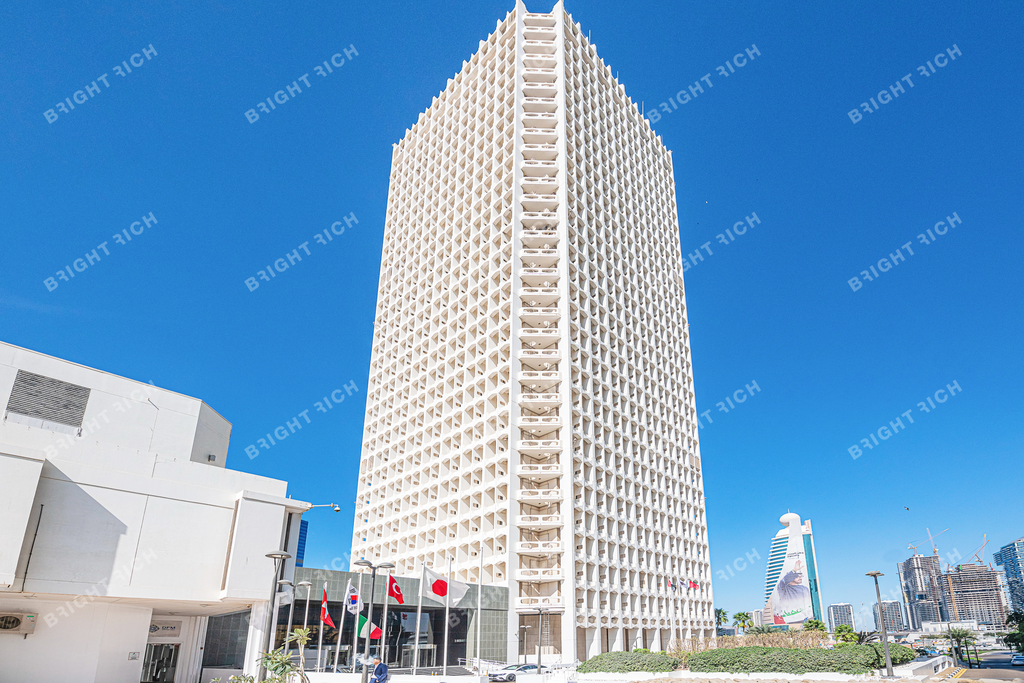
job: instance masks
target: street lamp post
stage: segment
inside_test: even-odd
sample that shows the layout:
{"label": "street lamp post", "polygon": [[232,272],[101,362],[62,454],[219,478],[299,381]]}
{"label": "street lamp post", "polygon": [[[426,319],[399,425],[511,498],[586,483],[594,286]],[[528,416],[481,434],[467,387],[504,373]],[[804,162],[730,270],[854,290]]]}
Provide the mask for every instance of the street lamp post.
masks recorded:
{"label": "street lamp post", "polygon": [[[361,683],[367,683],[371,635],[372,631],[373,605],[373,599],[374,595],[376,574],[378,569],[391,569],[395,567],[393,563],[386,562],[375,565],[369,561],[364,559],[352,563],[358,566],[367,567],[371,569],[371,584],[368,603],[367,630],[367,634],[364,649],[363,663],[361,679]],[[358,614],[355,621],[356,632],[358,636]],[[387,592],[385,592],[384,600],[387,601]]]}
{"label": "street lamp post", "polygon": [[[278,576],[280,572],[281,565],[284,560],[288,559],[292,556],[284,550],[267,553],[266,557],[274,560],[275,564],[275,570],[272,579],[272,589],[267,610],[267,617],[265,622],[266,632],[265,642],[266,646],[265,652],[272,651],[274,643],[274,632],[273,625],[276,619],[275,610],[275,601],[278,585]],[[265,680],[266,670],[262,660],[259,669],[259,680]]]}
{"label": "street lamp post", "polygon": [[[525,663],[526,650],[525,646],[526,640],[526,635],[524,631],[532,627],[529,625],[520,625],[517,634],[517,638],[520,644],[520,649],[522,649]],[[520,636],[520,631],[522,633]],[[518,662],[518,656],[517,659]]]}
{"label": "street lamp post", "polygon": [[866,573],[866,575],[873,577],[875,582],[878,612],[882,633],[887,675],[888,679],[894,677],[890,654],[888,644],[888,636],[885,621],[885,616],[881,600],[878,579],[883,573],[876,571]]}
{"label": "street lamp post", "polygon": [[[306,597],[304,613],[303,627],[304,631],[308,626],[308,609],[312,583],[308,581],[301,581],[296,585],[306,587]],[[301,666],[303,671],[305,671],[305,658],[304,651],[300,650]]]}
{"label": "street lamp post", "polygon": [[286,586],[290,587],[289,615],[284,644],[286,651],[291,650],[287,640],[292,631],[294,610],[295,594],[295,587],[292,581],[285,579],[281,579],[277,582],[279,586]]}

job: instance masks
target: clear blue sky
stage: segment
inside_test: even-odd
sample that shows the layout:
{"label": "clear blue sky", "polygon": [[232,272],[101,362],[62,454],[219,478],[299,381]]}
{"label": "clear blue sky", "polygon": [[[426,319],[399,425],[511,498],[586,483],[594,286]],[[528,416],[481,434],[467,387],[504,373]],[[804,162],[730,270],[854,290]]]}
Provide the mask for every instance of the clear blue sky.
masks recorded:
{"label": "clear blue sky", "polygon": [[[1021,297],[1022,97],[1021,4],[1000,0],[989,3],[670,3],[572,2],[568,7],[633,97],[653,109],[708,72],[713,85],[653,124],[674,154],[682,245],[690,253],[709,241],[711,254],[686,274],[698,408],[715,420],[701,431],[713,570],[755,548],[764,558],[779,515],[791,509],[814,522],[825,603],[873,601],[866,570],[884,570],[883,588],[894,588],[895,562],[905,557],[908,542],[949,527],[938,548],[970,556],[988,532],[992,548],[1024,534],[1020,493],[1022,434]],[[391,148],[510,8],[511,2],[278,4],[226,1],[215,3],[96,2],[0,9],[0,82],[3,134],[0,138],[0,339],[202,398],[234,424],[229,466],[290,481],[293,496],[319,503],[338,501],[343,513],[312,512],[308,564],[321,566],[348,552]],[[764,561],[714,585],[717,605],[732,611],[760,607]],[[251,461],[243,449],[307,408],[311,423]],[[854,461],[847,449],[909,409],[916,422]],[[915,254],[855,292],[847,281],[909,241]],[[243,281],[308,240],[302,262],[251,292]],[[244,113],[308,72],[311,85],[251,124]],[[104,75],[110,85],[50,123],[44,112]],[[106,241],[108,254],[65,283],[55,273]],[[955,380],[963,390],[927,415],[916,404]],[[715,404],[753,380],[761,390],[726,415]],[[726,246],[715,236],[753,212],[762,222]],[[325,414],[314,403],[352,380],[360,390]],[[724,78],[716,68],[754,43],[761,55]],[[926,246],[916,236],[955,212],[962,222]],[[352,212],[360,222],[322,246],[312,238]],[[152,211],[158,221],[122,245],[111,237]],[[322,78],[313,69],[352,44],[358,52]],[[956,45],[961,54],[931,75],[926,62]],[[854,124],[848,113],[873,96],[880,107]],[[876,94],[898,82],[905,92],[885,105]],[[131,72],[119,77],[113,67],[139,53]]]}

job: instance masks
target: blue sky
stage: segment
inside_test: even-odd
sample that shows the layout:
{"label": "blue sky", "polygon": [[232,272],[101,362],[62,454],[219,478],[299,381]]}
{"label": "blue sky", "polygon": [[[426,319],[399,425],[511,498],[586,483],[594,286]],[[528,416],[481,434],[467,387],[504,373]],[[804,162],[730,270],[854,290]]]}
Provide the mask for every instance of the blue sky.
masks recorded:
{"label": "blue sky", "polygon": [[[779,516],[790,509],[813,521],[825,602],[870,603],[874,595],[865,571],[880,569],[888,590],[909,543],[949,527],[937,546],[969,558],[988,532],[992,549],[1024,534],[1019,493],[1022,442],[1021,291],[1022,106],[1019,2],[986,3],[652,3],[574,2],[567,5],[634,99],[663,112],[654,126],[674,154],[682,245],[688,254],[711,242],[686,277],[698,409],[715,420],[701,431],[713,571],[754,549],[764,558]],[[10,5],[0,10],[0,207],[0,339],[202,398],[234,424],[229,467],[289,480],[293,496],[318,503],[339,502],[344,512],[313,511],[307,562],[322,567],[349,549],[391,147],[510,8],[511,2],[267,4],[226,1],[215,3],[89,3]],[[760,607],[764,559],[714,586],[717,605],[731,611]],[[244,447],[308,408],[311,423],[251,461]],[[847,449],[910,409],[914,423],[854,460]],[[250,292],[244,281],[306,241],[301,262]],[[914,254],[855,291],[848,281],[909,242]],[[302,91],[250,124],[244,113],[295,80]],[[962,390],[926,414],[916,405],[955,380]],[[761,390],[725,414],[715,404],[753,381]],[[352,381],[360,389],[324,414],[314,404]],[[55,273],[95,249],[100,259],[64,282]],[[725,245],[716,236],[754,212],[761,221]],[[926,245],[917,236],[955,213],[960,223]],[[754,44],[760,54],[723,77],[716,69]],[[321,245],[313,237],[353,213],[359,221]],[[703,93],[673,108],[668,100],[706,74]],[[322,77],[313,68],[352,45],[356,51]],[[849,113],[874,96],[877,107],[854,123]],[[885,105],[876,96],[899,82],[905,91]],[[55,108],[81,89],[86,103]]]}

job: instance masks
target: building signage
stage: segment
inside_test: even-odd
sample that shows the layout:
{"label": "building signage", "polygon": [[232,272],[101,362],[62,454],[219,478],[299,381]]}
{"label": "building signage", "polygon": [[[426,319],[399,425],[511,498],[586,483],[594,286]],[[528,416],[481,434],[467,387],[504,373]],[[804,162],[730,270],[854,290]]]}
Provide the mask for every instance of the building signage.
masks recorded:
{"label": "building signage", "polygon": [[181,636],[181,621],[159,621],[153,620],[149,628],[149,634],[150,638],[176,638]]}
{"label": "building signage", "polygon": [[803,536],[799,517],[794,515],[795,521],[791,520],[788,524],[788,538],[786,554],[778,582],[772,591],[764,609],[765,623],[777,625],[792,625],[801,624],[808,619],[813,618],[811,595],[806,567],[807,563],[804,548]]}

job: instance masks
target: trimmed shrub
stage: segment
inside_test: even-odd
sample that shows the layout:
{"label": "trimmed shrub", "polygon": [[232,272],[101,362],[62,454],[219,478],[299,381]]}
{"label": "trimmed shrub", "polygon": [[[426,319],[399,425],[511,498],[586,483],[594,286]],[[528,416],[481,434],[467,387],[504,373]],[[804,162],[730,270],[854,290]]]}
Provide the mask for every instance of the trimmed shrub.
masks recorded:
{"label": "trimmed shrub", "polygon": [[[910,662],[918,656],[917,652],[912,648],[893,643],[889,643],[890,660],[894,666]],[[875,668],[880,669],[885,667],[884,645],[880,643],[874,643],[870,645],[876,652]]]}
{"label": "trimmed shrub", "polygon": [[579,673],[587,673],[608,672],[613,673],[642,672],[657,673],[674,671],[681,663],[681,659],[662,653],[654,653],[647,651],[634,651],[632,652],[610,652],[601,654],[585,661],[576,668]]}
{"label": "trimmed shrub", "polygon": [[768,672],[803,674],[810,672],[835,672],[851,674],[865,674],[875,668],[876,654],[871,646],[848,646],[838,650],[755,647],[745,647],[710,650],[692,655],[688,660],[689,670],[696,672],[716,672],[739,673]]}

